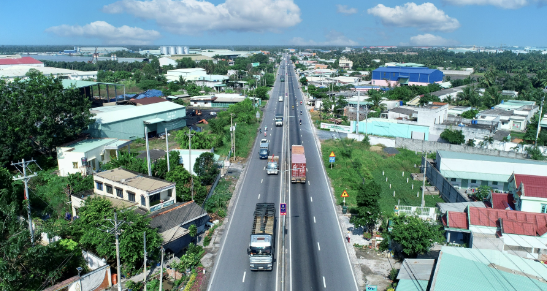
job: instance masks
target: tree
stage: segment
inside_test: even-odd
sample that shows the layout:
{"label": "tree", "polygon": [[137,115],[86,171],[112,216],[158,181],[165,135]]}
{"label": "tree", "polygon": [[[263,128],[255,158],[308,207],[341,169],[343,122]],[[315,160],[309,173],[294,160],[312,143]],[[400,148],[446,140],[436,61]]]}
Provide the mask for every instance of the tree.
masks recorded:
{"label": "tree", "polygon": [[359,216],[352,216],[351,220],[355,227],[360,227],[362,226],[367,228],[369,232],[371,232],[379,218],[381,213],[380,207],[378,202],[380,198],[381,188],[379,184],[374,181],[371,181],[365,184],[361,184],[358,186],[356,199],[357,203]]}
{"label": "tree", "polygon": [[262,87],[259,87],[254,90],[256,97],[257,97],[263,100],[268,100],[269,98],[268,93],[270,89],[270,88],[264,86],[260,86]]}
{"label": "tree", "polygon": [[[178,165],[173,169],[166,175],[166,180],[172,182],[176,182],[176,193],[177,199],[184,201],[192,201],[191,184],[191,175],[182,165]],[[193,177],[194,184],[194,201],[199,204],[203,203],[207,195],[207,191],[206,187],[202,185],[198,177]]]}
{"label": "tree", "polygon": [[190,236],[193,237],[197,236],[197,226],[194,224],[193,224],[188,228]]}
{"label": "tree", "polygon": [[306,86],[308,85],[308,81],[307,81],[306,77],[301,77],[303,78],[300,78],[299,82],[303,85],[301,86]]}
{"label": "tree", "polygon": [[[165,179],[167,172],[167,156],[166,154],[165,158],[157,160],[154,166],[153,173],[154,176],[163,179]],[[179,166],[180,159],[180,155],[179,151],[170,151],[169,154],[169,161],[170,169],[174,169],[178,164]]]}
{"label": "tree", "polygon": [[529,157],[535,160],[545,160],[546,157],[542,154],[541,150],[536,146],[531,146],[525,149]]}
{"label": "tree", "polygon": [[480,111],[475,109],[471,109],[462,113],[461,116],[462,118],[471,119],[475,118],[476,116],[479,112]]}
{"label": "tree", "polygon": [[182,149],[189,149],[189,139],[188,135],[187,135],[190,130],[193,136],[191,136],[191,141],[192,149],[210,149],[214,146],[215,142],[215,136],[209,135],[205,132],[198,132],[187,129],[184,129],[177,131],[175,139]]}
{"label": "tree", "polygon": [[2,112],[0,120],[0,164],[5,164],[10,161],[32,156],[36,152],[51,156],[55,154],[57,146],[74,139],[93,122],[90,111],[91,103],[77,88],[64,89],[60,79],[49,76],[45,76],[40,73],[32,73],[25,79],[16,79],[11,82],[0,80],[0,107]]}
{"label": "tree", "polygon": [[118,156],[113,158],[107,163],[101,165],[101,169],[105,170],[109,170],[121,167],[125,169],[143,174],[148,174],[148,168],[147,163],[145,160],[137,158],[137,154],[133,153],[128,153],[120,151]]}
{"label": "tree", "polygon": [[414,257],[417,255],[427,253],[435,241],[436,242],[442,242],[445,240],[443,231],[440,225],[427,222],[416,216],[401,215],[399,216],[395,216],[391,219],[392,225],[392,230],[388,235],[393,241],[401,245],[403,253],[410,257]]}
{"label": "tree", "polygon": [[440,137],[445,140],[452,144],[463,144],[465,141],[465,137],[462,132],[463,131],[447,128],[441,133]]}
{"label": "tree", "polygon": [[492,188],[486,185],[481,185],[474,194],[474,195],[478,202],[479,201],[483,201],[483,200],[488,198],[491,193],[492,189]]}
{"label": "tree", "polygon": [[193,169],[196,174],[200,179],[202,185],[212,185],[215,179],[220,171],[217,166],[215,162],[213,153],[202,153],[195,161]]}
{"label": "tree", "polygon": [[474,147],[475,145],[475,140],[473,139],[469,139],[466,144],[467,146]]}

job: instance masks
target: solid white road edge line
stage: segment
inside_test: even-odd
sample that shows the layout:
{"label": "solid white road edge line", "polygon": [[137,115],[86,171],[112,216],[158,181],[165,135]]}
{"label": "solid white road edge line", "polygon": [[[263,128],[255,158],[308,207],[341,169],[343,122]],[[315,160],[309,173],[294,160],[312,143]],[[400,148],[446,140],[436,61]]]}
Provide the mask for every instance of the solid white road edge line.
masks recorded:
{"label": "solid white road edge line", "polygon": [[242,283],[243,282],[245,282],[246,270],[243,275]]}

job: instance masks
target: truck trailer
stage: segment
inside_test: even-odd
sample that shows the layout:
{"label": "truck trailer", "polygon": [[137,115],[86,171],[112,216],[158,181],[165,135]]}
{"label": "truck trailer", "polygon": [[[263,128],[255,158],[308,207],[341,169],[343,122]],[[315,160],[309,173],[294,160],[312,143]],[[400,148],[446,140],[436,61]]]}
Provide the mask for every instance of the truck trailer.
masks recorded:
{"label": "truck trailer", "polygon": [[291,183],[306,183],[306,161],[304,147],[301,145],[292,145],[291,154]]}
{"label": "truck trailer", "polygon": [[262,139],[260,142],[259,154],[259,158],[262,159],[267,159],[269,154],[269,141],[268,143],[267,139]]}
{"label": "truck trailer", "polygon": [[275,240],[275,216],[276,208],[274,203],[257,203],[255,208],[252,229],[248,251],[250,262],[250,268],[252,271],[263,270],[273,270],[273,259]]}

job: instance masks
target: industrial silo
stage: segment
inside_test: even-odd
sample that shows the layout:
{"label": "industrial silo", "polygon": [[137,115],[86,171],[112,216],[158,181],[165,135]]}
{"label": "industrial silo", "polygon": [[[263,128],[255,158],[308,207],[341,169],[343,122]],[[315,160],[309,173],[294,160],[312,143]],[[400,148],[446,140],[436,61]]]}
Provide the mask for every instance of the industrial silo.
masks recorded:
{"label": "industrial silo", "polygon": [[168,47],[166,46],[161,46],[161,54],[163,55],[167,55],[168,53]]}
{"label": "industrial silo", "polygon": [[170,46],[169,49],[169,53],[170,55],[174,55],[176,54],[176,50],[174,46]]}
{"label": "industrial silo", "polygon": [[183,53],[183,47],[181,46],[177,46],[176,49],[176,54],[178,55],[182,55]]}
{"label": "industrial silo", "polygon": [[183,48],[183,54],[189,54],[189,47],[185,46]]}

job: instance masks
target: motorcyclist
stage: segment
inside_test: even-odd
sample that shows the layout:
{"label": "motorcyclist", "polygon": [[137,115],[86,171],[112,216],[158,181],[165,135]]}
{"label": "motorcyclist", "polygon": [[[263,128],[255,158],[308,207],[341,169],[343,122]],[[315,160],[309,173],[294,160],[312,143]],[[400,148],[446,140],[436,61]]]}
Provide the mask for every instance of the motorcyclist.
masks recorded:
{"label": "motorcyclist", "polygon": [[265,131],[267,131],[267,126],[265,126]]}
{"label": "motorcyclist", "polygon": [[302,104],[302,101],[300,101],[300,104]]}
{"label": "motorcyclist", "polygon": [[300,126],[302,123],[302,119],[300,119]]}
{"label": "motorcyclist", "polygon": [[302,116],[302,109],[300,112]]}

